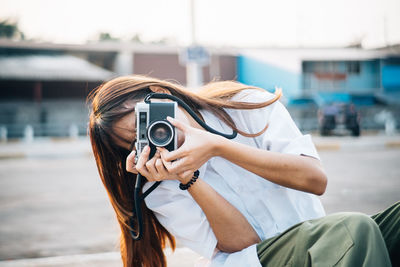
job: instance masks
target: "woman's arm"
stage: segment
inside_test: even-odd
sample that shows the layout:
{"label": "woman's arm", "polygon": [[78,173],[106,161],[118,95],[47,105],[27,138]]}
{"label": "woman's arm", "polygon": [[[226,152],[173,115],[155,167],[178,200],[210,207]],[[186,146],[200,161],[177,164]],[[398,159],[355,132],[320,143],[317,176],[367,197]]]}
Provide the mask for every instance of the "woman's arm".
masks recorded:
{"label": "woman's arm", "polygon": [[[186,175],[191,174],[212,157],[221,156],[232,162],[273,182],[284,186],[317,194],[322,194],[326,186],[326,176],[318,160],[309,157],[277,153],[255,148],[232,141],[205,131],[188,126],[174,119],[168,118],[170,122],[184,133],[185,140],[182,146],[178,149],[170,152],[162,148],[158,148],[162,161],[148,161],[145,165],[145,169],[139,159],[137,169],[147,177],[157,177],[157,180],[164,180],[168,176],[174,179],[178,174],[180,182],[185,183],[192,178]],[[189,188],[190,193],[204,212],[218,241],[217,249],[227,252],[235,252],[258,242],[259,238],[254,230],[241,213],[205,182],[200,179]],[[147,176],[144,172],[151,171],[153,175]]]}
{"label": "woman's arm", "polygon": [[[217,240],[217,248],[224,252],[236,252],[261,241],[255,231],[244,216],[209,185],[200,178],[187,189],[193,198],[204,212]],[[183,172],[179,174],[170,174],[167,170],[164,165],[169,166],[172,162],[166,162],[162,163],[160,152],[157,152],[153,158],[147,161],[150,150],[147,146],[141,154],[135,167],[134,160],[135,152],[133,151],[127,158],[127,171],[135,173],[138,171],[150,181],[157,181],[171,179],[176,179],[185,184],[192,178],[193,172],[189,171]],[[183,213],[175,216],[185,216]]]}
{"label": "woman's arm", "polygon": [[306,156],[278,153],[265,150],[238,143],[202,130],[191,127],[180,122],[178,120],[169,118],[171,123],[185,134],[185,142],[179,149],[169,152],[166,149],[162,150],[162,156],[167,161],[174,161],[171,165],[167,166],[169,173],[181,172],[189,170],[195,170],[205,163],[208,159],[214,156],[220,156],[270,181],[283,186],[319,195],[324,194],[327,183],[327,178],[319,160]]}
{"label": "woman's arm", "polygon": [[223,138],[219,138],[219,142],[216,142],[216,155],[224,158],[274,183],[287,187],[319,195],[322,195],[325,191],[327,183],[327,178],[322,166],[318,160],[311,157],[273,152],[252,147]]}
{"label": "woman's arm", "polygon": [[256,232],[240,212],[213,189],[212,187],[202,180],[200,178],[188,189],[193,198],[198,204],[204,212],[211,227],[218,241],[217,248],[222,251],[231,253],[234,252],[239,251],[249,246],[260,242],[261,241]]}

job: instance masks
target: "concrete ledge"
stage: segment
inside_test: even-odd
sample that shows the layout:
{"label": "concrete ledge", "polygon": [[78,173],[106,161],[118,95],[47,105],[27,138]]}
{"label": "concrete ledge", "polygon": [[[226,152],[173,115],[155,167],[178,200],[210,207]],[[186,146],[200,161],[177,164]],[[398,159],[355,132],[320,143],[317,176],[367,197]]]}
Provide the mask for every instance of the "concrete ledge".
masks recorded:
{"label": "concrete ledge", "polygon": [[400,140],[398,141],[392,141],[388,142],[384,145],[386,145],[386,147],[391,148],[400,148]]}
{"label": "concrete ledge", "polygon": [[[0,160],[30,158],[57,158],[80,157],[93,157],[89,139],[86,137],[82,137],[77,139],[53,138],[37,138],[33,143],[26,143],[22,141],[15,141],[4,143],[0,143]],[[315,135],[317,136],[312,136],[313,141],[318,151],[335,151],[342,150],[365,149],[369,150],[374,149],[400,149],[400,135],[391,136],[377,135],[367,135],[359,137],[351,137],[347,136],[339,137],[323,137]]]}
{"label": "concrete ledge", "polygon": [[34,158],[52,158],[57,157],[61,158],[81,156],[92,156],[92,151],[89,139],[85,137],[76,139],[54,138],[36,138],[33,142],[15,141],[3,143],[0,143],[0,160],[5,159]]}
{"label": "concrete ledge", "polygon": [[325,144],[315,144],[316,148],[318,151],[335,150],[339,150],[341,149],[341,145],[338,143],[327,143]]}
{"label": "concrete ledge", "polygon": [[14,153],[11,152],[7,153],[1,153],[0,156],[0,160],[7,159],[12,159],[25,158],[27,155],[25,153],[21,152],[18,152]]}
{"label": "concrete ledge", "polygon": [[106,263],[111,264],[108,266],[117,266],[122,265],[120,258],[120,254],[116,252],[107,252],[109,253],[88,254],[74,255],[60,256],[40,258],[26,259],[13,260],[7,261],[1,261],[0,264],[1,267],[29,267],[33,266],[37,267],[58,266],[95,266],[94,263]]}
{"label": "concrete ledge", "polygon": [[[119,252],[105,252],[107,253],[87,254],[73,255],[49,257],[44,258],[24,259],[4,261],[0,261],[0,267],[76,267],[86,266],[107,267],[121,267],[122,265],[120,254]],[[165,250],[169,267],[184,267],[193,266],[200,256],[197,254],[186,248],[177,248],[174,253],[169,249]]]}
{"label": "concrete ledge", "polygon": [[327,137],[313,136],[313,141],[318,151],[328,151],[349,150],[347,151],[356,150],[363,150],[370,151],[374,149],[400,149],[400,135],[390,136],[376,135],[372,136],[350,137],[349,136],[343,137]]}

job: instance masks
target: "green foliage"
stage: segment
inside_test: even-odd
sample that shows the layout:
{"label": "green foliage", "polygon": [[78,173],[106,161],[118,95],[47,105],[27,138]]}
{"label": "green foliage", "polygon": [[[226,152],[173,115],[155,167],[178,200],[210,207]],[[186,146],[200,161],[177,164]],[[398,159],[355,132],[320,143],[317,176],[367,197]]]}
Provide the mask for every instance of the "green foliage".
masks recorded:
{"label": "green foliage", "polygon": [[106,32],[100,32],[95,40],[100,42],[105,41],[122,42],[127,41],[132,43],[141,44],[157,44],[162,45],[175,42],[175,40],[167,37],[164,37],[157,40],[150,41],[146,41],[142,40],[142,36],[138,33],[137,33],[130,38],[128,36],[122,37],[116,37],[111,34],[112,33]]}
{"label": "green foliage", "polygon": [[18,23],[14,22],[10,22],[7,20],[2,20],[4,21],[0,21],[0,38],[2,38],[23,40],[25,39],[24,33],[19,30]]}
{"label": "green foliage", "polygon": [[103,32],[98,35],[98,41],[119,41],[119,39],[112,36],[110,33],[106,32]]}
{"label": "green foliage", "polygon": [[137,43],[143,43],[143,40],[142,42],[140,34],[135,34],[131,39],[132,42]]}

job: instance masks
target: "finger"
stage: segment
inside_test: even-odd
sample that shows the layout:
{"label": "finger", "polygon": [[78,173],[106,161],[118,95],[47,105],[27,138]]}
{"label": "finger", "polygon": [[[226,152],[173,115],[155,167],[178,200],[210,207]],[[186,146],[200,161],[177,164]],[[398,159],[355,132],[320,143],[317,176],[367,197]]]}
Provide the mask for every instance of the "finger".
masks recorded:
{"label": "finger", "polygon": [[161,155],[161,157],[165,159],[166,161],[170,161],[171,162],[180,158],[182,158],[187,155],[187,151],[184,146],[181,146],[181,147],[177,149],[172,151],[168,151],[167,149],[159,147],[157,147],[157,150],[160,151]]}
{"label": "finger", "polygon": [[127,156],[126,161],[126,169],[128,172],[137,173],[135,161],[136,151],[134,150]]}
{"label": "finger", "polygon": [[145,165],[145,164],[148,160],[149,155],[150,151],[150,147],[148,146],[146,146],[142,151],[142,152],[140,155],[137,163],[136,166],[137,171],[142,174],[142,175],[147,177],[149,174],[147,169]]}
{"label": "finger", "polygon": [[138,174],[139,173],[144,177],[150,181],[153,181],[149,179],[152,177],[151,176],[151,175],[148,171],[146,167],[147,166],[143,166],[139,168],[137,167]]}
{"label": "finger", "polygon": [[149,172],[152,176],[152,178],[157,178],[159,176],[157,171],[155,165],[156,160],[160,158],[160,155],[158,151],[157,151],[153,157],[148,161],[145,164],[146,167]]}
{"label": "finger", "polygon": [[140,155],[136,164],[137,167],[142,166],[148,161],[148,159],[150,152],[150,147],[148,146],[146,146],[142,151]]}
{"label": "finger", "polygon": [[161,158],[165,167],[170,174],[176,174],[181,173],[191,168],[188,167],[190,166],[186,166],[186,161],[185,159],[181,159],[173,162],[167,161],[162,157]]}
{"label": "finger", "polygon": [[147,176],[148,179],[152,181],[158,181],[159,176],[154,165],[155,163],[154,161],[150,162],[149,160],[146,164],[146,167],[149,173],[149,176]]}
{"label": "finger", "polygon": [[127,164],[126,168],[127,172],[133,173],[136,174],[138,173],[138,170],[136,169],[136,165],[132,164],[133,165],[129,166]]}
{"label": "finger", "polygon": [[156,166],[157,171],[160,175],[162,177],[166,177],[168,176],[168,172],[163,163],[161,158],[158,158],[155,163],[155,168]]}
{"label": "finger", "polygon": [[161,156],[161,160],[164,166],[169,173],[169,169],[171,168],[172,164],[172,162],[167,161],[162,157]]}
{"label": "finger", "polygon": [[168,115],[167,119],[171,124],[180,130],[184,133],[188,130],[188,126],[184,123],[180,122],[180,121],[169,116]]}

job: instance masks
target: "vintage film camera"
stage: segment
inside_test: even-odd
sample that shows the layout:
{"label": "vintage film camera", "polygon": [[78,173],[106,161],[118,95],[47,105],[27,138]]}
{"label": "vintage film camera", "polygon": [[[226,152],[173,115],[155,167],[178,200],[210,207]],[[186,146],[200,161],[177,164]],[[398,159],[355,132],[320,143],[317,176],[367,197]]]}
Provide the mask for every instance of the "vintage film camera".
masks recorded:
{"label": "vintage film camera", "polygon": [[176,130],[174,126],[166,120],[167,116],[174,118],[176,117],[177,107],[177,102],[155,102],[145,103],[141,102],[136,104],[135,108],[136,120],[136,162],[145,146],[149,145],[151,150],[148,158],[152,158],[156,151],[156,147],[164,147],[170,151],[177,149],[177,139]]}
{"label": "vintage film camera", "polygon": [[[149,145],[151,149],[149,158],[153,157],[156,151],[156,146],[164,147],[170,151],[177,149],[177,134],[175,127],[166,120],[167,116],[175,118],[177,113],[177,103],[187,111],[203,128],[212,133],[217,134],[229,139],[233,139],[237,136],[237,132],[233,130],[232,134],[224,134],[212,128],[202,121],[188,105],[178,97],[169,94],[151,93],[144,98],[144,103],[139,103],[135,105],[136,123],[136,129],[137,133],[135,147],[136,145],[136,161],[146,145]],[[141,204],[145,197],[153,191],[162,181],[155,182],[151,187],[141,194],[142,175],[139,172],[135,183],[134,194],[134,203],[133,216],[130,221],[131,228],[130,232],[133,240],[141,240],[143,233],[143,221],[142,217]],[[169,99],[174,102],[151,102],[150,98],[157,99]]]}

